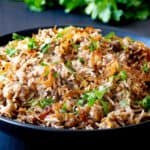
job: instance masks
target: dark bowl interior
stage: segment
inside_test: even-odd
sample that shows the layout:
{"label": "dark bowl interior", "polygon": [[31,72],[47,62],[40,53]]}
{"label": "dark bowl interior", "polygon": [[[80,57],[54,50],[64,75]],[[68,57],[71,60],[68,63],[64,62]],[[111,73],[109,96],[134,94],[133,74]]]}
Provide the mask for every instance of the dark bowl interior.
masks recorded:
{"label": "dark bowl interior", "polygon": [[[143,123],[136,125],[127,126],[122,128],[113,129],[91,130],[80,130],[60,129],[48,128],[34,125],[17,122],[13,120],[2,117],[0,117],[0,130],[12,136],[20,138],[32,143],[38,143],[37,141],[48,143],[51,141],[51,145],[53,141],[57,141],[62,142],[70,140],[73,141],[86,141],[87,143],[100,138],[104,140],[105,139],[109,140],[108,139],[113,137],[124,136],[128,135],[135,138],[137,135],[141,134],[145,135],[148,134],[147,131],[149,129],[150,125],[150,121],[147,121]],[[102,34],[104,35],[112,31],[116,33],[116,35],[123,37],[125,36],[129,36],[134,39],[137,40],[143,41],[146,45],[150,47],[150,39],[133,33],[115,28],[109,27],[102,26],[98,27],[95,27],[102,29]],[[8,34],[0,37],[0,46],[2,46],[12,39],[12,33]],[[25,36],[30,36],[34,33],[38,33],[37,32],[39,28],[33,28],[35,29],[31,29],[17,32],[18,33]],[[60,26],[58,27],[62,27],[64,26]],[[43,28],[47,28],[49,27],[45,27]]]}

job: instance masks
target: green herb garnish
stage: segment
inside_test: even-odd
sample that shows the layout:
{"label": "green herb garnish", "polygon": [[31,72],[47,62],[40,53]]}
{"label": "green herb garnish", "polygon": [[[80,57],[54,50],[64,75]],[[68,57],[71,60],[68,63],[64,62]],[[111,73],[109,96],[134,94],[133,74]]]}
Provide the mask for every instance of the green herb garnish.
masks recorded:
{"label": "green herb garnish", "polygon": [[68,60],[65,64],[66,67],[70,68],[72,65],[71,61]]}
{"label": "green herb garnish", "polygon": [[56,38],[63,38],[64,35],[60,32],[58,32]]}
{"label": "green herb garnish", "polygon": [[93,106],[95,103],[96,99],[94,98],[90,98],[92,99],[88,98],[88,103],[87,101],[88,106]]}
{"label": "green herb garnish", "polygon": [[83,106],[84,104],[84,99],[78,99],[76,103],[78,105]]}
{"label": "green herb garnish", "polygon": [[78,44],[73,44],[73,48],[76,50],[79,50],[77,49],[81,46]]}
{"label": "green herb garnish", "polygon": [[40,101],[39,103],[41,108],[43,109],[47,106],[54,102],[55,102],[55,100],[51,98],[45,98],[41,100]]}
{"label": "green herb garnish", "polygon": [[12,39],[15,40],[22,40],[26,37],[20,35],[16,33],[13,33],[12,35]]}
{"label": "green herb garnish", "polygon": [[[89,106],[93,106],[97,99],[98,100],[99,100],[102,105],[106,105],[104,100],[103,99],[104,96],[108,90],[109,89],[103,86],[100,86],[99,89],[94,89],[96,90],[89,91],[81,95],[81,97],[77,102],[78,105],[82,106],[87,103]],[[105,109],[106,111],[106,108]]]}
{"label": "green herb garnish", "polygon": [[122,81],[123,79],[123,81],[127,79],[127,75],[126,71],[122,70],[122,72],[121,70],[119,76]]}
{"label": "green herb garnish", "polygon": [[128,48],[128,46],[123,44],[121,46],[123,50],[127,50]]}
{"label": "green herb garnish", "polygon": [[71,61],[68,60],[65,64],[65,65],[68,69],[69,72],[73,74],[74,73],[76,72],[73,70]]}
{"label": "green herb garnish", "polygon": [[53,75],[53,76],[55,79],[58,78],[59,75],[58,72],[55,72]]}
{"label": "green herb garnish", "polygon": [[104,86],[100,86],[98,90],[95,90],[95,94],[98,99],[101,100],[104,96],[108,90],[108,88]]}
{"label": "green herb garnish", "polygon": [[108,90],[109,89],[103,86],[100,86],[99,89],[96,89],[88,92],[82,95],[81,96],[81,97],[77,102],[78,105],[83,106],[85,102],[86,103],[87,103],[89,107],[90,105],[90,107],[94,105],[97,100],[100,102],[103,108],[105,115],[107,115],[109,111],[108,108],[108,102],[104,101],[103,98],[106,93]]}
{"label": "green herb garnish", "polygon": [[54,61],[53,64],[57,64],[55,65],[59,64],[59,61]]}
{"label": "green herb garnish", "polygon": [[48,76],[50,72],[49,70],[46,70],[44,74],[46,76]]}
{"label": "green herb garnish", "polygon": [[94,41],[91,41],[91,43],[89,47],[90,52],[91,52],[99,48],[98,42]]}
{"label": "green herb garnish", "polygon": [[106,116],[109,112],[108,106],[108,102],[104,101],[101,101],[102,106],[104,111],[104,113]]}
{"label": "green herb garnish", "polygon": [[47,52],[50,47],[50,44],[46,43],[44,44],[42,44],[40,48],[40,51],[44,54]]}
{"label": "green herb garnish", "polygon": [[60,111],[62,113],[66,113],[67,111],[67,105],[68,104],[64,103]]}
{"label": "green herb garnish", "polygon": [[78,115],[80,113],[78,112],[80,111],[77,110],[73,111],[73,113],[74,115]]}
{"label": "green herb garnish", "polygon": [[14,56],[17,51],[15,48],[11,47],[6,49],[6,54],[11,57]]}
{"label": "green herb garnish", "polygon": [[149,73],[149,70],[147,62],[146,64],[145,62],[142,68],[142,69],[145,73]]}
{"label": "green herb garnish", "polygon": [[84,63],[84,59],[80,57],[78,57],[78,59],[80,63]]}
{"label": "green herb garnish", "polygon": [[114,37],[115,36],[116,36],[115,32],[111,32],[107,34],[103,37],[106,39],[110,39]]}
{"label": "green herb garnish", "polygon": [[39,101],[35,99],[32,99],[28,101],[27,104],[33,107],[37,105],[38,105]]}
{"label": "green herb garnish", "polygon": [[31,38],[29,38],[28,48],[31,49],[36,49],[37,47],[35,39]]}
{"label": "green herb garnish", "polygon": [[136,101],[137,103],[138,104],[142,106],[142,108],[143,106],[145,110],[150,110],[150,95],[146,96],[142,101]]}
{"label": "green herb garnish", "polygon": [[58,1],[52,0],[24,0],[24,1],[28,6],[31,11],[35,11],[39,12],[44,10],[48,8],[49,9],[56,8],[56,6],[62,6],[65,10],[66,13],[71,13],[69,12],[76,10],[80,10],[77,12],[83,12],[87,15],[90,15],[93,20],[97,20],[107,23],[111,21],[116,22],[120,22],[123,20],[134,20],[143,20],[147,19],[150,15],[150,10],[149,1],[143,0],[97,0],[56,0]]}
{"label": "green herb garnish", "polygon": [[40,66],[47,66],[47,63],[43,62],[39,63],[42,65]]}

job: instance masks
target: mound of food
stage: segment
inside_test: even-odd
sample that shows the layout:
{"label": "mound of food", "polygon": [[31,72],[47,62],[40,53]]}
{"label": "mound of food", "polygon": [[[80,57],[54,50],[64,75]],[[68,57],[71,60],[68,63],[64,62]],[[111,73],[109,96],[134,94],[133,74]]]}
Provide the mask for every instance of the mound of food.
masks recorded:
{"label": "mound of food", "polygon": [[12,35],[13,40],[6,45],[0,48],[0,115],[22,122],[57,128],[67,128],[78,129],[115,128],[133,124],[137,124],[150,119],[150,49],[141,42],[132,40],[131,38],[127,37],[122,38],[117,36],[112,32],[104,36],[101,35],[100,30],[90,27],[83,28],[70,26],[63,28],[52,28],[39,30],[38,34],[33,34],[32,37],[28,37],[22,36],[16,33]]}

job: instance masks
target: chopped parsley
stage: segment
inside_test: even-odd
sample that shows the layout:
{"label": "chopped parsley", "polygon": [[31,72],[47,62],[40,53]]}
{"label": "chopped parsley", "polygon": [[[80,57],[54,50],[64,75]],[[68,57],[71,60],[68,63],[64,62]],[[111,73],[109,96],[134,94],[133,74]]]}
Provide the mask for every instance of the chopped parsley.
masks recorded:
{"label": "chopped parsley", "polygon": [[15,40],[22,40],[26,37],[20,35],[16,33],[13,33],[12,35],[12,39]]}
{"label": "chopped parsley", "polygon": [[36,49],[37,47],[35,39],[31,38],[29,38],[28,48],[31,49]]}
{"label": "chopped parsley", "polygon": [[108,90],[109,89],[103,86],[100,86],[99,89],[94,89],[96,90],[89,91],[83,94],[82,94],[80,98],[77,102],[78,105],[83,106],[84,104],[88,104],[88,106],[93,106],[97,100],[99,100],[103,108],[105,114],[109,113],[108,112],[108,102],[104,101],[103,98],[106,93]]}
{"label": "chopped parsley", "polygon": [[67,68],[71,68],[72,64],[71,61],[68,60],[65,64],[65,65]]}
{"label": "chopped parsley", "polygon": [[101,101],[102,106],[104,111],[104,113],[106,116],[109,112],[108,106],[108,102],[104,101]]}
{"label": "chopped parsley", "polygon": [[96,103],[94,102],[98,99],[93,98],[95,97],[91,98],[89,96],[87,104],[89,105],[87,106],[92,106]]}
{"label": "chopped parsley", "polygon": [[126,71],[123,70],[119,72],[121,73],[119,74],[120,80],[124,80],[123,81],[127,79],[127,75]]}
{"label": "chopped parsley", "polygon": [[40,48],[40,51],[44,54],[47,52],[50,47],[50,44],[46,43],[44,44],[42,44]]}
{"label": "chopped parsley", "polygon": [[48,76],[50,72],[48,71],[50,70],[46,70],[44,74],[46,76]]}
{"label": "chopped parsley", "polygon": [[142,68],[143,72],[148,73],[149,73],[149,70],[147,62],[146,64],[145,62]]}
{"label": "chopped parsley", "polygon": [[102,99],[104,95],[105,95],[108,90],[108,88],[104,86],[100,86],[98,90],[95,90],[95,94],[98,99]]}
{"label": "chopped parsley", "polygon": [[68,60],[65,64],[65,65],[68,69],[69,72],[73,74],[74,72],[75,74],[75,70],[73,70],[71,61]]}
{"label": "chopped parsley", "polygon": [[78,110],[74,110],[73,113],[74,115],[78,115],[79,113],[79,111]]}
{"label": "chopped parsley", "polygon": [[17,50],[13,47],[10,47],[6,49],[6,54],[11,57],[15,55]]}
{"label": "chopped parsley", "polygon": [[59,61],[54,61],[53,64],[57,64],[55,65],[59,64]]}
{"label": "chopped parsley", "polygon": [[91,52],[99,48],[98,42],[94,41],[91,41],[91,43],[89,47],[90,52]]}
{"label": "chopped parsley", "polygon": [[73,44],[73,48],[76,50],[79,50],[77,49],[81,46],[78,44]]}
{"label": "chopped parsley", "polygon": [[84,104],[84,100],[82,99],[78,99],[76,103],[78,105],[83,106]]}
{"label": "chopped parsley", "polygon": [[137,102],[136,100],[137,104],[138,104],[142,106],[145,110],[150,110],[150,95],[146,96],[142,101],[140,101]]}
{"label": "chopped parsley", "polygon": [[43,62],[39,63],[42,65],[40,66],[47,66],[47,63]]}
{"label": "chopped parsley", "polygon": [[84,59],[80,57],[78,57],[78,59],[80,63],[84,63]]}
{"label": "chopped parsley", "polygon": [[56,38],[63,38],[64,35],[60,32],[58,32]]}
{"label": "chopped parsley", "polygon": [[111,32],[107,34],[103,37],[106,39],[110,39],[114,37],[115,36],[116,36],[115,32]]}
{"label": "chopped parsley", "polygon": [[64,103],[60,111],[62,113],[66,113],[67,111],[67,105],[68,104]]}
{"label": "chopped parsley", "polygon": [[39,102],[39,101],[35,99],[32,99],[28,101],[27,104],[33,107],[37,105]]}
{"label": "chopped parsley", "polygon": [[128,48],[128,46],[123,44],[121,46],[123,50],[127,50]]}
{"label": "chopped parsley", "polygon": [[47,106],[54,102],[55,102],[55,100],[51,98],[45,98],[39,101],[41,102],[39,103],[41,108],[43,109]]}
{"label": "chopped parsley", "polygon": [[55,72],[53,75],[53,76],[55,79],[58,78],[59,75],[58,72]]}

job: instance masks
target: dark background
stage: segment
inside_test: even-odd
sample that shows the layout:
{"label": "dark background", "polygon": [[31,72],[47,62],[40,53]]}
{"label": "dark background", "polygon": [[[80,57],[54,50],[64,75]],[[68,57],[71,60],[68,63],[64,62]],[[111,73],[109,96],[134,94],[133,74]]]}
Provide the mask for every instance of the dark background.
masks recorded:
{"label": "dark background", "polygon": [[[5,0],[0,0],[0,35],[6,34],[7,33],[29,28],[45,26],[56,25],[64,25],[68,24],[75,25],[83,25],[94,26],[94,25],[98,26],[102,25],[101,23],[96,21],[92,21],[90,17],[88,16],[73,13],[69,14],[65,14],[63,10],[59,9],[51,10],[40,13],[30,12],[25,5],[21,2],[12,2]],[[130,31],[150,37],[150,18],[149,20],[137,22],[127,23],[123,25],[119,26],[119,28],[126,29]]]}
{"label": "dark background", "polygon": [[[20,2],[7,2],[9,1],[0,0],[0,36],[8,33],[31,28],[37,27],[41,27],[55,25],[76,25],[99,26],[104,25],[99,22],[95,21],[92,21],[90,17],[81,14],[73,13],[69,14],[65,14],[63,10],[61,9],[50,10],[40,13],[30,12],[24,4]],[[150,37],[150,18],[149,20],[137,22],[128,23],[120,26],[117,27],[122,29],[129,30],[129,32],[135,32],[135,33]],[[0,131],[0,150],[16,150],[16,147],[20,147],[24,144],[22,142],[18,143],[17,140],[5,134]]]}

